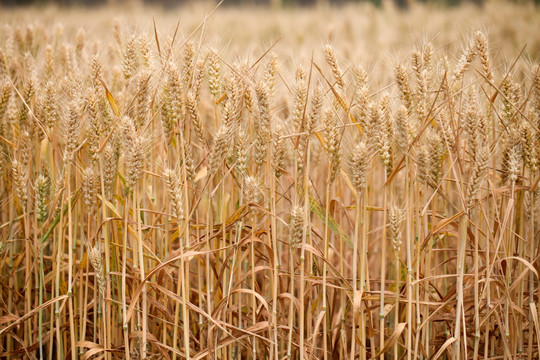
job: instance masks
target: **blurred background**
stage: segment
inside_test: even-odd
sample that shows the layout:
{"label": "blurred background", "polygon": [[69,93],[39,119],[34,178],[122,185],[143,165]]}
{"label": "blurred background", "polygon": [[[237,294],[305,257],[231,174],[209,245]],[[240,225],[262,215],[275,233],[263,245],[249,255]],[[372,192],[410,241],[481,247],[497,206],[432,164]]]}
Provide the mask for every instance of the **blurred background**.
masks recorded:
{"label": "blurred background", "polygon": [[[130,3],[136,3],[172,7],[201,2],[210,2],[212,1],[190,0],[0,0],[0,5],[8,6],[31,5],[42,5],[53,4],[69,6],[75,5],[90,6],[112,5]],[[223,5],[227,6],[248,5],[257,5],[278,7],[289,6],[343,5],[343,4],[368,2],[380,7],[382,0],[225,0]],[[454,6],[464,3],[473,3],[479,5],[491,0],[420,0],[419,2],[426,3],[430,3]],[[399,8],[407,8],[414,0],[392,0]],[[516,3],[531,3],[540,4],[540,0],[520,0],[522,1],[511,1]]]}

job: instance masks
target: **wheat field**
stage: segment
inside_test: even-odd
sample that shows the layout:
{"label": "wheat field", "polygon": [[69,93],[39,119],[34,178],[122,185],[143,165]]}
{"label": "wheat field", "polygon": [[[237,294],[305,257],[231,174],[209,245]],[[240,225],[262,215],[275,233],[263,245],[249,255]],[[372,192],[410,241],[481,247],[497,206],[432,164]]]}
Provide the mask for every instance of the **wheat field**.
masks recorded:
{"label": "wheat field", "polygon": [[20,359],[539,359],[540,355],[540,214],[540,10],[529,4],[487,2],[482,8],[465,4],[453,8],[416,4],[402,12],[386,1],[380,9],[367,4],[327,8],[240,8],[204,3],[171,10],[134,5],[94,8],[17,8],[0,11],[0,358]]}

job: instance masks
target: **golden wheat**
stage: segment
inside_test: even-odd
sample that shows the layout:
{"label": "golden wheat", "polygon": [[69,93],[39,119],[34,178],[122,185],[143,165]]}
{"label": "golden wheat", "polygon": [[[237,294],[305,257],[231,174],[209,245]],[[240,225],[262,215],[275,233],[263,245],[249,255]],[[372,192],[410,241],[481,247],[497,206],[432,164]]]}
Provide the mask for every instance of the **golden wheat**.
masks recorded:
{"label": "golden wheat", "polygon": [[[39,21],[30,20],[36,9],[10,11],[17,21],[0,20],[0,177],[0,358],[205,358],[334,359],[539,358],[539,320],[540,69],[540,42],[536,33],[540,11],[527,5],[487,4],[483,12],[467,5],[444,11],[414,4],[408,13],[400,13],[387,3],[379,11],[367,5],[332,9],[272,10],[279,20],[270,20],[257,8],[236,10],[195,7],[187,23],[175,30],[170,14],[150,25],[136,22],[141,9],[126,10],[127,17],[113,19],[99,10],[91,10],[100,25],[90,26],[83,16],[80,25],[68,17],[82,10],[46,10]],[[402,34],[405,27],[434,37],[416,41]],[[450,25],[457,17],[469,27],[468,34]],[[493,19],[489,34],[477,29]],[[510,24],[501,12],[515,17]],[[428,17],[425,31],[418,27]]]}

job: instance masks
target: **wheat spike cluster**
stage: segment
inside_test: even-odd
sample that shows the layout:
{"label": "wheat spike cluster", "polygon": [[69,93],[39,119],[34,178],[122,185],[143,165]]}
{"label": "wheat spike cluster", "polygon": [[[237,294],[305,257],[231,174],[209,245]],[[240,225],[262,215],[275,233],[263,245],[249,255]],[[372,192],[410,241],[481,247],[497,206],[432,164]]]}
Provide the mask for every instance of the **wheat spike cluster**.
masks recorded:
{"label": "wheat spike cluster", "polygon": [[529,4],[487,3],[482,9],[467,4],[444,10],[414,3],[405,13],[386,3],[379,10],[368,4],[322,9],[233,9],[205,3],[170,14],[133,7],[112,14],[91,8],[92,23],[76,9],[30,9],[0,15],[0,359],[538,359],[540,355],[540,40],[535,25],[540,24],[540,10]]}

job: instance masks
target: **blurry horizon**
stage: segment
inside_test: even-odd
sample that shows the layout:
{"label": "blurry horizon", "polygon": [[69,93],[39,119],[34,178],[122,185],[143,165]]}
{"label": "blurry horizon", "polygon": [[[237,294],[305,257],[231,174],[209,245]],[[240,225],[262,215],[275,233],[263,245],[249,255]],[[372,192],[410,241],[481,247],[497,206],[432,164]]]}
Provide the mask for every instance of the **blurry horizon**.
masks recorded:
{"label": "blurry horizon", "polygon": [[[188,5],[197,5],[200,3],[219,3],[219,0],[205,0],[201,1],[195,0],[0,0],[0,6],[8,6],[6,7],[35,5],[40,6],[47,5],[70,6],[87,6],[91,7],[96,6],[125,5],[139,5],[162,6],[166,8],[171,8]],[[321,6],[337,6],[351,4],[370,3],[380,7],[382,0],[225,0],[220,6],[268,6],[277,7],[300,6],[304,7]],[[417,2],[422,3],[428,3],[451,6],[467,3],[481,5],[487,1],[483,0],[424,0],[420,1],[410,0],[390,0],[401,8],[406,8],[413,3]],[[522,2],[539,4],[540,0],[530,0]]]}

